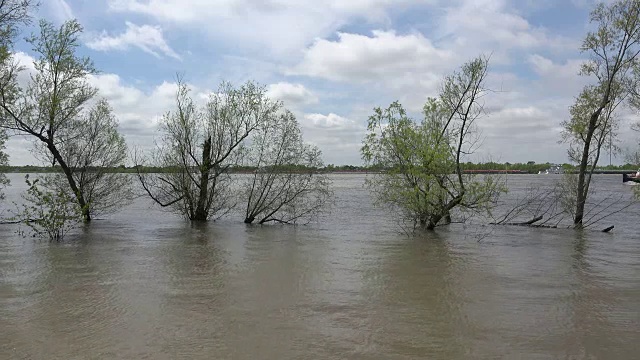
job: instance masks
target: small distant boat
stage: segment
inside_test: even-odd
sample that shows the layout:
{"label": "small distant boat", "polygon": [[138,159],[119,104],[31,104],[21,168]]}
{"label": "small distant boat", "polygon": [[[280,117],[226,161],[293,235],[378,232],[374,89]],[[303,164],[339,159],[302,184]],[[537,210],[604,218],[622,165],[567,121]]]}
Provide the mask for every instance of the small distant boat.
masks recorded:
{"label": "small distant boat", "polygon": [[626,184],[631,185],[635,185],[640,184],[640,170],[634,175],[623,174],[623,183]]}
{"label": "small distant boat", "polygon": [[548,169],[544,171],[539,171],[538,174],[563,174],[564,172],[564,171],[561,165],[556,165],[554,164]]}

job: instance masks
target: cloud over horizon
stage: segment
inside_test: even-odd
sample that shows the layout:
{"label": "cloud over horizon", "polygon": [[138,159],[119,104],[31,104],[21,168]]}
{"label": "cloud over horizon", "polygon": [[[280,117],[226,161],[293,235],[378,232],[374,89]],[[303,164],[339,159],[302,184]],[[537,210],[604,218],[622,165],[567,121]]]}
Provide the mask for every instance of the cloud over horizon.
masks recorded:
{"label": "cloud over horizon", "polygon": [[[85,28],[84,44],[79,51],[91,57],[102,73],[88,79],[112,105],[129,146],[152,147],[159,118],[173,107],[176,73],[183,74],[198,96],[214,90],[223,79],[238,83],[255,79],[267,88],[269,96],[281,101],[297,115],[306,140],[321,147],[327,164],[361,164],[359,149],[372,109],[399,100],[416,117],[427,97],[436,95],[444,77],[475,56],[483,54],[491,58],[488,86],[492,90],[484,100],[488,114],[477,123],[485,139],[476,159],[498,159],[511,162],[567,162],[566,145],[558,144],[560,123],[568,117],[568,108],[582,87],[593,80],[579,76],[578,71],[584,55],[579,52],[579,46],[588,28],[588,13],[593,0],[574,0],[567,2],[499,0],[356,0],[352,1],[330,0],[320,2],[308,0],[242,0],[216,1],[198,0],[96,0],[90,7],[81,0],[55,0],[42,7],[38,16],[59,22],[76,16]],[[11,164],[33,164],[34,160],[24,149],[24,141],[16,137],[7,143]],[[18,60],[31,69],[32,54],[29,46],[21,43],[16,48]],[[621,134],[622,146],[637,145],[637,139],[628,131]],[[626,112],[621,115],[626,125],[638,120],[637,114]],[[28,71],[21,75],[21,82],[28,81]]]}

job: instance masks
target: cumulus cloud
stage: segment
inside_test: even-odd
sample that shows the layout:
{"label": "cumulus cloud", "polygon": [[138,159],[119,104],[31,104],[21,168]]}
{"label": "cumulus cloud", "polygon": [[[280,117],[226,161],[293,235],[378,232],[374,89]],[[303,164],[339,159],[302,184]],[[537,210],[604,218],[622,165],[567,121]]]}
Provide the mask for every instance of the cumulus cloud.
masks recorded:
{"label": "cumulus cloud", "polygon": [[153,145],[153,140],[157,133],[158,124],[161,116],[174,107],[177,83],[165,81],[153,87],[148,91],[144,91],[132,85],[125,83],[117,74],[101,74],[88,77],[89,83],[98,89],[98,96],[107,99],[112,107],[115,114],[119,121],[119,129],[124,136],[130,146],[139,146],[144,149],[150,149]]}
{"label": "cumulus cloud", "polygon": [[317,39],[305,52],[300,62],[286,71],[288,75],[303,76],[367,87],[360,93],[383,92],[388,101],[399,100],[410,110],[419,110],[427,97],[436,95],[444,74],[461,64],[459,59],[450,51],[436,47],[429,39],[419,33],[399,34],[394,31],[373,30],[371,36],[348,33],[339,33],[336,40]]}
{"label": "cumulus cloud", "polygon": [[105,32],[89,41],[86,44],[89,48],[100,51],[121,50],[126,50],[132,47],[138,48],[156,57],[160,58],[162,54],[180,60],[182,58],[169,46],[164,38],[162,28],[158,26],[143,25],[139,26],[130,22],[126,22],[126,31],[118,35],[110,35]]}
{"label": "cumulus cloud", "polygon": [[529,57],[528,61],[532,66],[535,72],[542,76],[550,76],[566,78],[575,78],[578,76],[583,60],[577,59],[572,59],[568,60],[563,64],[559,64],[545,57],[538,54],[534,54]]}
{"label": "cumulus cloud", "polygon": [[403,35],[398,35],[393,31],[374,30],[371,37],[363,35],[346,33],[339,33],[336,41],[317,39],[314,44],[305,51],[303,61],[288,72],[291,74],[318,77],[338,81],[373,81],[386,80],[409,74],[417,75],[426,72],[437,70],[447,66],[448,62],[452,60],[453,54],[445,50],[437,49],[429,40],[419,33]]}
{"label": "cumulus cloud", "polygon": [[468,57],[475,56],[479,53],[492,54],[493,63],[508,64],[514,62],[513,54],[524,51],[531,51],[542,48],[548,50],[563,51],[577,49],[579,44],[576,40],[552,33],[543,27],[534,26],[524,17],[511,8],[509,2],[504,0],[463,0],[457,5],[448,6],[440,23],[439,32],[442,37],[448,39],[451,48],[458,55]]}
{"label": "cumulus cloud", "polygon": [[147,15],[158,21],[184,26],[203,31],[213,38],[234,43],[242,40],[244,47],[265,48],[270,52],[279,55],[295,52],[308,44],[318,37],[324,37],[334,32],[354,19],[362,19],[373,22],[388,23],[387,8],[399,9],[414,4],[423,4],[433,2],[422,0],[357,0],[353,1],[333,0],[320,1],[304,0],[236,0],[222,1],[198,0],[109,0],[109,6],[112,11]]}
{"label": "cumulus cloud", "polygon": [[[165,81],[145,92],[137,87],[127,84],[117,74],[101,74],[97,75],[91,75],[86,79],[90,84],[98,89],[98,96],[107,99],[111,105],[115,114],[119,121],[119,129],[123,134],[130,146],[140,146],[147,149],[152,146],[158,123],[161,116],[173,107],[177,88],[177,84]],[[25,164],[34,163],[35,160],[29,151],[29,142],[22,137],[12,137],[7,143],[7,151],[13,164]],[[33,59],[30,55],[23,53],[15,53],[14,58],[26,68],[19,76],[19,83],[24,87],[28,84],[30,75],[36,71],[33,65]],[[195,88],[194,95],[199,97],[201,92]]]}
{"label": "cumulus cloud", "polygon": [[557,115],[558,109],[547,109],[533,105],[521,107],[515,106],[508,106],[488,114],[483,118],[479,119],[477,123],[483,139],[482,149],[475,154],[478,160],[490,160],[516,162],[531,161],[544,162],[548,161],[557,162],[563,161],[565,156],[563,145],[558,144],[560,129]]}
{"label": "cumulus cloud", "polygon": [[14,60],[23,68],[22,72],[18,74],[18,82],[20,86],[24,88],[29,82],[32,74],[35,74],[35,67],[34,63],[35,59],[31,56],[23,52],[18,52],[13,54]]}
{"label": "cumulus cloud", "polygon": [[[191,47],[184,50],[186,71],[195,66],[202,68],[194,80],[201,90],[212,86],[206,81],[223,77],[238,82],[251,78],[267,84],[269,96],[281,100],[297,114],[306,139],[321,147],[327,163],[360,163],[359,149],[371,109],[398,100],[417,117],[426,97],[437,95],[443,77],[481,52],[492,57],[487,85],[492,91],[484,98],[487,115],[477,122],[485,140],[478,154],[480,160],[487,156],[504,161],[566,161],[566,146],[558,143],[561,122],[568,118],[568,107],[584,85],[593,80],[576,75],[582,60],[578,51],[581,34],[570,38],[571,31],[580,31],[581,24],[560,25],[535,18],[545,11],[554,11],[555,1],[463,0],[321,0],[106,0],[108,12],[98,14],[107,18],[98,29],[91,29],[92,23],[83,23],[88,31],[96,31],[86,45],[100,51],[142,50],[160,59],[181,57],[166,39],[164,29],[171,29],[171,39],[189,38]],[[130,145],[152,144],[159,117],[173,106],[175,87],[168,72],[164,78],[142,67],[116,71],[119,65],[108,64],[109,72],[89,79],[111,103],[120,121],[120,127]],[[62,18],[72,13],[88,13],[87,7],[73,9],[63,0],[51,0]],[[118,23],[123,16],[153,25],[140,25],[128,22],[125,29],[103,29],[104,24]],[[15,54],[28,68],[19,78],[25,85],[33,68],[30,56],[24,52]],[[591,7],[596,0],[572,0],[562,5],[564,9],[572,4]],[[209,93],[194,88],[193,96],[201,102]],[[624,113],[624,124],[636,121],[638,115]],[[18,144],[9,153],[22,154]],[[103,61],[97,53],[96,63]]]}
{"label": "cumulus cloud", "polygon": [[302,114],[300,121],[305,140],[317,145],[322,151],[326,163],[341,164],[356,164],[361,162],[359,151],[361,144],[361,140],[364,136],[366,129],[364,122],[355,120],[332,113],[327,114],[313,113]]}
{"label": "cumulus cloud", "polygon": [[75,17],[74,13],[69,4],[65,0],[52,0],[46,3],[45,8],[57,22],[62,22],[76,18]]}
{"label": "cumulus cloud", "polygon": [[282,101],[285,107],[298,107],[303,105],[316,104],[319,100],[317,96],[303,85],[301,84],[294,84],[286,82],[279,82],[268,86],[267,94],[270,98]]}

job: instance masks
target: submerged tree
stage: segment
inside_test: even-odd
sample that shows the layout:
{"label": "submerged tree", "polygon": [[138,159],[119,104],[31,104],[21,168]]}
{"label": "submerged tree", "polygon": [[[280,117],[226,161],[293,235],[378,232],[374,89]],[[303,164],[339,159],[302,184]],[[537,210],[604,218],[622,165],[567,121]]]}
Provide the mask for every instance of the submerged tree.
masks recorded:
{"label": "submerged tree", "polygon": [[97,89],[88,84],[87,76],[97,73],[90,59],[76,54],[82,28],[75,20],[66,22],[58,28],[45,21],[41,21],[39,34],[28,39],[38,57],[34,62],[35,72],[25,89],[18,84],[17,75],[24,69],[14,62],[5,62],[0,83],[0,106],[4,115],[3,127],[18,134],[33,137],[38,145],[36,150],[41,156],[50,160],[52,165],[60,166],[66,183],[82,212],[85,221],[90,221],[93,214],[119,204],[115,199],[119,193],[123,199],[126,193],[123,181],[114,181],[95,167],[119,165],[125,154],[124,142],[117,132],[117,124],[105,102],[100,102],[87,113],[85,108],[97,93]]}
{"label": "submerged tree", "polygon": [[477,148],[478,140],[474,122],[483,114],[482,97],[485,93],[484,82],[487,74],[488,58],[480,57],[464,65],[461,70],[445,78],[439,99],[429,99],[424,107],[424,119],[419,123],[408,117],[402,106],[397,101],[384,110],[377,108],[369,120],[368,132],[361,150],[364,160],[370,164],[387,170],[367,181],[376,196],[377,202],[394,206],[402,212],[403,218],[418,226],[431,230],[441,224],[450,223],[453,211],[490,211],[492,205],[503,188],[491,177],[480,179],[463,174],[462,161]]}
{"label": "submerged tree", "polygon": [[[92,217],[113,211],[127,203],[132,199],[131,183],[129,174],[117,173],[111,170],[126,162],[127,155],[127,146],[124,138],[118,131],[118,122],[107,100],[101,99],[85,113],[77,117],[58,137],[58,148],[61,155],[71,169],[73,178],[78,187],[78,191],[83,195],[88,207],[85,212]],[[67,188],[61,178],[57,177],[57,186]],[[53,163],[55,159],[46,151],[47,159]]]}
{"label": "submerged tree", "polygon": [[[195,221],[205,221],[212,217],[220,217],[235,205],[230,187],[232,183],[228,172],[231,166],[240,164],[243,153],[243,143],[252,132],[263,124],[270,123],[276,115],[279,105],[267,98],[265,89],[251,82],[235,88],[230,83],[223,83],[216,93],[210,95],[208,100],[204,106],[199,107],[190,96],[188,86],[179,79],[176,97],[176,109],[164,115],[160,124],[161,137],[153,154],[150,158],[151,165],[170,170],[162,174],[146,174],[139,171],[138,177],[145,191],[153,201],[163,207],[168,207],[189,219]],[[139,158],[135,161],[138,169],[147,162],[143,159]]]}
{"label": "submerged tree", "polygon": [[311,219],[324,209],[331,195],[328,176],[317,171],[323,166],[320,149],[304,143],[296,117],[289,111],[284,111],[272,124],[265,124],[255,131],[248,153],[246,164],[255,170],[247,179],[244,185],[246,201],[245,223],[252,223],[256,221],[261,224],[270,222],[295,223],[302,219]]}
{"label": "submerged tree", "polygon": [[[43,190],[39,185],[40,179],[30,180],[28,174],[25,179],[29,188],[23,196],[25,202],[21,205],[22,209],[18,216],[19,221],[29,228],[34,236],[36,236],[54,241],[61,241],[69,231],[82,222],[82,210],[67,189],[62,188],[54,189],[50,189],[46,185]],[[19,231],[23,236],[28,235],[23,231]]]}
{"label": "submerged tree", "polygon": [[633,69],[638,66],[640,50],[640,0],[619,0],[611,4],[598,4],[591,14],[591,22],[597,23],[597,30],[587,34],[581,49],[590,54],[590,59],[583,64],[580,73],[585,76],[593,76],[598,82],[586,86],[571,108],[571,119],[563,123],[564,129],[563,139],[571,144],[569,156],[580,164],[576,186],[576,198],[573,222],[575,227],[582,227],[592,174],[600,154],[600,149],[615,138],[613,115],[616,108],[629,96],[629,89],[635,75]]}

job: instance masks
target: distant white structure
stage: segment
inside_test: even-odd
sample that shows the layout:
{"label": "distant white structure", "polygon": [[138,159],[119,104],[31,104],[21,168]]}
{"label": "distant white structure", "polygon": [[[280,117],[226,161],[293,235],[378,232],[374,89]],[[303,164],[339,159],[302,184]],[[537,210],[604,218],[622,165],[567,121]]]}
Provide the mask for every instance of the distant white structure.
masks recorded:
{"label": "distant white structure", "polygon": [[539,171],[538,175],[539,174],[563,174],[564,172],[564,168],[563,170],[562,165],[556,164],[551,164],[551,167],[548,169],[543,171]]}

